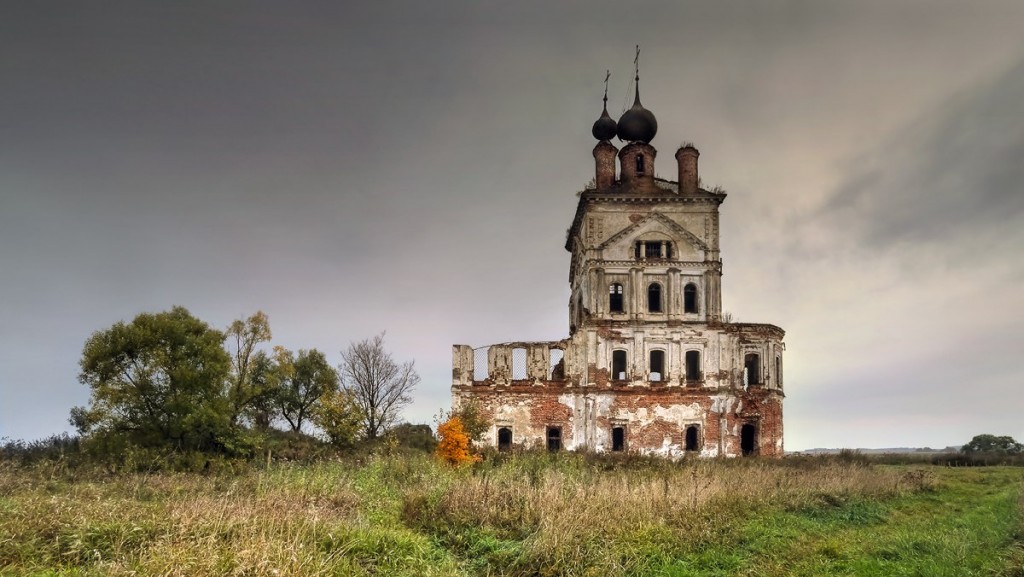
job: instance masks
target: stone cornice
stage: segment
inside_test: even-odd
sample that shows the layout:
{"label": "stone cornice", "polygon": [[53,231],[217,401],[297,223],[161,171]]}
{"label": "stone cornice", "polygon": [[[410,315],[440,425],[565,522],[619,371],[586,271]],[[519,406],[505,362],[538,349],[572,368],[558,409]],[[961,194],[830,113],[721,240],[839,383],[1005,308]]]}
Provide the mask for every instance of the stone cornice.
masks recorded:
{"label": "stone cornice", "polygon": [[656,267],[697,268],[707,270],[722,270],[722,263],[719,261],[681,261],[657,259],[658,260],[608,260],[588,259],[584,261],[585,265],[585,270],[589,271],[595,269],[609,266],[634,267],[640,265],[649,268]]}

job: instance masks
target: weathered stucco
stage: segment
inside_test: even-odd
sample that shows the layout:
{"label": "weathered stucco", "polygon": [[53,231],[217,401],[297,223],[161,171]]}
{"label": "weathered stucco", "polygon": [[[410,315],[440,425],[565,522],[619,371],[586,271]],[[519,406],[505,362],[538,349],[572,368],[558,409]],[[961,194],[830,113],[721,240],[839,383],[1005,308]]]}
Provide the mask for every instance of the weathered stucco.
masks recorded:
{"label": "weathered stucco", "polygon": [[[485,442],[497,446],[548,446],[566,450],[631,451],[677,458],[687,453],[703,456],[754,454],[781,456],[783,452],[782,405],[783,401],[782,360],[784,331],[775,325],[725,322],[722,315],[721,292],[722,263],[719,251],[719,207],[727,195],[697,186],[697,150],[688,144],[677,151],[679,183],[653,178],[656,150],[648,143],[632,142],[620,151],[604,140],[595,149],[595,188],[583,191],[564,247],[570,252],[569,337],[561,341],[504,343],[475,349],[466,345],[453,346],[453,407],[474,401],[493,424]],[[615,152],[623,169],[615,179]]]}

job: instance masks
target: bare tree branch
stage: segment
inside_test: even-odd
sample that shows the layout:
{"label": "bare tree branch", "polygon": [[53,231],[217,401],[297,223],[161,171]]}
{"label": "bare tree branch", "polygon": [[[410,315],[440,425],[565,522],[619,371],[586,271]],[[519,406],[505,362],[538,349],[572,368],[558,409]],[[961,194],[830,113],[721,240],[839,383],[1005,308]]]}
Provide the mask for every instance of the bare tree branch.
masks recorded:
{"label": "bare tree branch", "polygon": [[397,422],[401,409],[411,402],[411,393],[421,379],[414,369],[414,360],[398,365],[384,347],[384,332],[372,338],[350,344],[349,348],[342,352],[343,362],[339,367],[343,388],[352,395],[362,415],[365,436],[369,439],[375,439]]}

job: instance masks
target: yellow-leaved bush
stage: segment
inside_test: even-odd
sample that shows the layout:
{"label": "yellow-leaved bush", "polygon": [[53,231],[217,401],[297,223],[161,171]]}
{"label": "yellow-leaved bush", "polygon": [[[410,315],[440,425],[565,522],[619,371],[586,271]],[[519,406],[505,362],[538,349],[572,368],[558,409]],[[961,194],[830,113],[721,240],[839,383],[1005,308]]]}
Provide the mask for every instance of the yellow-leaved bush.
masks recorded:
{"label": "yellow-leaved bush", "polygon": [[455,466],[480,460],[478,456],[471,454],[469,437],[460,418],[457,416],[453,416],[438,425],[438,433],[440,440],[436,450],[436,456],[449,464]]}

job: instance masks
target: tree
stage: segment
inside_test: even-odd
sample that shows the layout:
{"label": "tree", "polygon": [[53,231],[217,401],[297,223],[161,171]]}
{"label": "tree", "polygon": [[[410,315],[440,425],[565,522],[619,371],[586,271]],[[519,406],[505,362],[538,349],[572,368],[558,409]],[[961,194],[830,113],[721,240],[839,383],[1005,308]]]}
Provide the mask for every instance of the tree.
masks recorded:
{"label": "tree", "polygon": [[301,432],[303,424],[310,418],[313,407],[324,394],[338,389],[338,374],[327,361],[323,353],[315,349],[308,350],[300,350],[297,357],[290,351],[282,347],[274,347],[275,357],[274,379],[278,388],[276,399],[281,415],[295,432]]}
{"label": "tree", "polygon": [[1024,444],[1019,443],[1009,436],[997,436],[989,434],[976,435],[969,443],[960,448],[963,453],[992,453],[1006,455],[1015,455],[1024,453]]}
{"label": "tree", "polygon": [[184,307],[175,307],[168,312],[139,314],[131,323],[118,322],[107,330],[94,332],[84,345],[79,381],[91,388],[90,406],[72,408],[70,421],[84,435],[97,432],[119,436],[135,444],[151,446],[169,445],[179,449],[206,450],[220,448],[231,433],[230,410],[224,387],[230,368],[230,358],[222,346],[224,335],[193,316]]}
{"label": "tree", "polygon": [[420,424],[402,423],[393,427],[388,433],[389,436],[393,436],[399,446],[430,452],[434,451],[437,445],[437,440],[430,425],[426,424]]}
{"label": "tree", "polygon": [[228,391],[231,409],[230,417],[232,424],[236,424],[246,412],[257,421],[261,421],[259,408],[274,391],[266,375],[271,365],[265,353],[254,349],[259,343],[268,342],[272,337],[267,315],[260,310],[247,319],[240,319],[233,321],[226,331],[231,354],[232,368]]}
{"label": "tree", "polygon": [[455,466],[480,460],[470,453],[470,440],[459,417],[454,415],[444,422],[438,425],[438,435],[440,439],[436,449],[436,455],[441,459],[451,465]]}
{"label": "tree", "polygon": [[312,411],[312,420],[324,433],[332,444],[338,447],[345,448],[353,446],[361,430],[361,418],[358,406],[350,393],[343,390],[331,390],[322,395]]}
{"label": "tree", "polygon": [[375,439],[396,422],[403,407],[411,402],[411,393],[420,380],[412,361],[398,365],[384,347],[384,332],[372,338],[350,344],[349,348],[342,352],[343,361],[340,367],[343,388],[354,396],[361,414],[364,434],[367,439]]}
{"label": "tree", "polygon": [[449,418],[455,416],[459,417],[465,432],[471,441],[478,442],[482,440],[485,433],[490,429],[491,423],[484,415],[479,403],[473,399],[463,400],[458,410],[454,410],[449,414]]}

